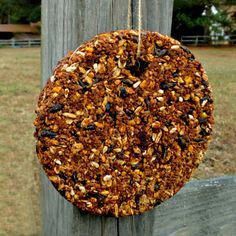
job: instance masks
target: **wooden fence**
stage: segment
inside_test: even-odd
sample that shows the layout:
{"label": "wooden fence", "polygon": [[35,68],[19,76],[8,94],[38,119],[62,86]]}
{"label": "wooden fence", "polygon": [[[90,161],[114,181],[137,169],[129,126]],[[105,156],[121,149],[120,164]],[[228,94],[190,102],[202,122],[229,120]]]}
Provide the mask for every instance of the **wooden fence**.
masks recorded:
{"label": "wooden fence", "polygon": [[[82,213],[75,207],[64,199],[60,195],[54,188],[44,173],[41,173],[42,189],[43,235],[48,236],[160,236],[177,236],[184,235],[189,236],[222,235],[231,236],[235,235],[236,229],[236,177],[229,177],[207,180],[190,182],[176,195],[153,210],[139,216],[133,216],[116,219],[111,217],[98,216]],[[56,65],[58,60],[62,57],[70,50],[75,49],[84,41],[101,32],[127,28],[127,18],[129,15],[132,28],[137,28],[138,24],[138,16],[137,12],[138,0],[101,0],[97,1],[93,0],[72,0],[68,1],[62,0],[42,0],[42,85],[44,85],[52,73],[52,68]],[[158,31],[165,34],[170,34],[172,14],[173,0],[142,0],[142,28],[147,30]],[[128,14],[130,8],[132,13]]]}
{"label": "wooden fence", "polygon": [[[182,36],[181,38],[181,42],[186,45],[192,45],[196,46],[205,45],[236,45],[236,35],[228,35],[224,36],[224,40],[218,37],[206,36],[196,35],[198,36]],[[41,46],[41,39],[24,39],[22,40],[11,39],[7,40],[0,40],[0,48],[3,47],[10,47],[14,48],[19,47],[37,47]]]}
{"label": "wooden fence", "polygon": [[236,45],[236,35],[226,35],[221,37],[219,36],[209,36],[198,35],[194,36],[182,36],[181,38],[181,42],[186,45],[193,45],[197,46],[202,45]]}
{"label": "wooden fence", "polygon": [[41,44],[41,39],[24,39],[18,40],[14,39],[10,39],[8,40],[0,40],[0,48],[3,47],[10,47],[14,48],[19,47],[39,47]]}
{"label": "wooden fence", "polygon": [[43,235],[48,236],[134,236],[236,236],[236,176],[221,177],[205,180],[194,180],[186,184],[177,194],[154,209],[139,216],[131,216],[118,219],[110,217],[102,217],[81,213],[78,209],[68,202],[56,191],[47,178],[43,175],[44,181],[47,185],[43,184],[44,204]]}

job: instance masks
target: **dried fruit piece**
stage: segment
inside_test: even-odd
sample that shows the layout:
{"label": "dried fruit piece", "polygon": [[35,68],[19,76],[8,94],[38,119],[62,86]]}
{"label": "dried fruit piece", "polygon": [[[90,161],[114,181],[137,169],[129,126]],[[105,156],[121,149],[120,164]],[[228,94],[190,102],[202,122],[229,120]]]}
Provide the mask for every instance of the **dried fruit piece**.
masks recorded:
{"label": "dried fruit piece", "polygon": [[188,142],[187,141],[184,137],[180,136],[178,139],[178,143],[182,150],[186,149],[187,147]]}
{"label": "dried fruit piece", "polygon": [[57,136],[57,133],[54,132],[49,130],[42,130],[39,136],[39,137],[43,137],[54,138]]}
{"label": "dried fruit piece", "polygon": [[155,55],[159,57],[166,55],[168,51],[167,49],[155,49]]}
{"label": "dried fruit piece", "polygon": [[161,82],[160,84],[160,88],[164,90],[166,90],[173,87],[178,83],[174,82]]}
{"label": "dried fruit piece", "polygon": [[140,75],[144,73],[147,68],[149,64],[149,63],[141,59],[140,59],[136,60],[136,61],[134,65],[127,65],[126,69],[127,68],[129,71],[130,69],[130,73],[135,76],[139,77]]}
{"label": "dried fruit piece", "polygon": [[63,105],[58,103],[58,104],[53,105],[49,110],[49,112],[54,113],[55,113],[63,109]]}
{"label": "dried fruit piece", "polygon": [[109,102],[108,101],[105,107],[106,112],[109,112],[111,108],[112,104]]}
{"label": "dried fruit piece", "polygon": [[96,126],[94,124],[90,124],[92,125],[89,125],[83,128],[86,130],[90,130],[89,131],[95,130]]}
{"label": "dried fruit piece", "polygon": [[120,90],[120,97],[122,98],[126,98],[127,96],[127,92],[125,88],[123,87],[121,87]]}

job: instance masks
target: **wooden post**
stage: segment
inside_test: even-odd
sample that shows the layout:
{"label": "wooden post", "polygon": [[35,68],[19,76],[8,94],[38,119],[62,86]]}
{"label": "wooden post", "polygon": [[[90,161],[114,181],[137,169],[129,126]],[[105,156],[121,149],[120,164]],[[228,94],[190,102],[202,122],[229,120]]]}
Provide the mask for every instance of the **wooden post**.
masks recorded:
{"label": "wooden post", "polygon": [[[42,171],[41,177],[42,183],[42,201],[43,235],[49,236],[131,236],[200,235],[235,235],[236,229],[236,177],[227,177],[209,180],[189,182],[179,193],[153,210],[139,216],[134,216],[117,219],[110,217],[101,217],[82,213],[75,207],[59,195]],[[137,8],[138,0],[131,0],[131,6],[128,6],[128,0],[42,0],[42,86],[52,73],[52,69],[56,64],[58,60],[66,54],[68,50],[73,50],[85,40],[90,38],[100,32],[127,28],[127,21],[128,9],[131,9],[131,17],[130,21],[133,28],[137,28]],[[154,31],[158,31],[165,34],[170,34],[173,0],[142,0],[142,28]]]}
{"label": "wooden post", "polygon": [[[92,37],[101,32],[127,28],[128,16],[128,10],[131,9],[131,18],[130,20],[132,28],[138,28],[138,0],[130,0],[130,7],[128,0],[51,0],[42,0],[42,86],[52,73],[53,68],[59,59],[63,57],[69,50],[73,50],[84,41]],[[61,197],[48,180],[43,172],[42,175],[42,199],[43,221],[43,235],[55,236],[53,235],[72,236],[76,235],[81,236],[100,236],[110,235],[115,236],[144,235],[153,236],[154,211],[148,213],[138,217],[127,217],[121,220],[109,217],[104,217],[94,216],[82,213]],[[173,0],[142,0],[142,29],[157,31],[166,34],[170,34],[172,14]]]}

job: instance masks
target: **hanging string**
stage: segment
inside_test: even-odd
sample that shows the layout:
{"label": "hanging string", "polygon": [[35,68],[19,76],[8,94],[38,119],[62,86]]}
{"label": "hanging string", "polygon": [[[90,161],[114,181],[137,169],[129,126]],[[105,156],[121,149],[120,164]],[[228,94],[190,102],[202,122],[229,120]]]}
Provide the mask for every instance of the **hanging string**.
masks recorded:
{"label": "hanging string", "polygon": [[141,36],[142,20],[142,0],[139,0],[138,3],[138,41],[137,54],[137,58],[140,57],[141,45]]}

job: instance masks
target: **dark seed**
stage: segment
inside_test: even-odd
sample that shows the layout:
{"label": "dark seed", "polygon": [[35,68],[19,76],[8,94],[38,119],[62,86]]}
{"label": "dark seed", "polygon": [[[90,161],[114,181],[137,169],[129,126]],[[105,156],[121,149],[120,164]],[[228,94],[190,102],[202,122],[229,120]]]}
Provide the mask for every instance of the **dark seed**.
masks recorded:
{"label": "dark seed", "polygon": [[200,99],[200,103],[205,102],[203,101],[208,101],[208,97],[204,97]]}
{"label": "dark seed", "polygon": [[51,165],[49,164],[44,164],[43,167],[44,170],[46,171],[51,169]]}
{"label": "dark seed", "polygon": [[41,149],[43,152],[47,151],[49,149],[45,146],[42,146]]}
{"label": "dark seed", "polygon": [[95,77],[93,80],[93,84],[95,84],[99,82],[100,81],[99,78]]}
{"label": "dark seed", "polygon": [[141,168],[141,163],[135,163],[137,164],[132,164],[131,169],[134,170]]}
{"label": "dark seed", "polygon": [[90,85],[86,82],[81,81],[83,80],[79,80],[78,82],[81,87],[84,88],[88,87]]}
{"label": "dark seed", "polygon": [[129,109],[125,109],[125,111],[126,115],[130,117],[130,115],[131,117],[134,113],[135,112]]}
{"label": "dark seed", "polygon": [[178,143],[182,150],[186,149],[188,143],[186,139],[184,137],[180,136],[178,139]]}
{"label": "dark seed", "polygon": [[116,157],[118,158],[116,159],[124,159],[124,151],[122,150],[121,152],[117,153]]}
{"label": "dark seed", "polygon": [[138,36],[136,35],[131,35],[131,39],[136,43],[138,42]]}
{"label": "dark seed", "polygon": [[210,133],[207,131],[206,130],[204,127],[201,127],[201,130],[199,134],[203,136],[208,136]]}
{"label": "dark seed", "polygon": [[135,201],[136,205],[139,205],[140,201],[140,195],[136,195],[135,197]]}
{"label": "dark seed", "polygon": [[147,68],[149,64],[149,63],[143,60],[139,59],[139,61],[138,59],[134,65],[130,65],[126,67],[129,71],[130,69],[131,74],[138,77],[142,74],[144,73]]}
{"label": "dark seed", "polygon": [[207,87],[209,84],[209,82],[205,80],[203,80],[201,81],[203,85]]}
{"label": "dark seed", "polygon": [[156,201],[156,204],[155,202],[154,207],[160,205],[161,203],[161,201]]}
{"label": "dark seed", "polygon": [[110,111],[112,105],[109,101],[105,106],[105,111],[108,112]]}
{"label": "dark seed", "polygon": [[131,177],[130,180],[130,185],[132,186],[134,183],[133,177]]}
{"label": "dark seed", "polygon": [[168,148],[168,147],[163,145],[162,148],[162,158],[165,158],[167,156]]}
{"label": "dark seed", "polygon": [[114,147],[114,145],[110,145],[108,148],[107,153],[111,153]]}
{"label": "dark seed", "polygon": [[[46,115],[40,114],[38,115],[40,120],[43,121],[45,120],[45,116]],[[38,114],[38,113],[37,112],[37,114]]]}
{"label": "dark seed", "polygon": [[167,99],[167,104],[170,106],[175,102],[170,98]]}
{"label": "dark seed", "polygon": [[63,105],[61,104],[56,104],[50,108],[49,111],[51,113],[55,113],[63,109]]}
{"label": "dark seed", "polygon": [[206,140],[202,138],[198,138],[193,140],[198,143],[202,143],[206,141]]}
{"label": "dark seed", "polygon": [[167,49],[160,49],[156,47],[155,48],[155,55],[159,57],[166,55],[168,51]]}
{"label": "dark seed", "polygon": [[117,112],[116,111],[112,112],[110,110],[109,114],[113,120],[113,121],[116,125],[117,116]]}
{"label": "dark seed", "polygon": [[144,101],[148,109],[150,108],[150,98],[149,97],[145,97]]}
{"label": "dark seed", "polygon": [[174,78],[179,76],[178,72],[177,71],[172,74],[172,75]]}
{"label": "dark seed", "polygon": [[140,117],[141,121],[143,124],[147,124],[147,121],[145,117]]}
{"label": "dark seed", "polygon": [[67,180],[67,177],[63,172],[59,172],[58,176],[62,179],[65,180]]}
{"label": "dark seed", "polygon": [[185,46],[182,45],[180,46],[183,50],[184,51],[187,53],[192,54],[190,50]]}
{"label": "dark seed", "polygon": [[94,192],[90,192],[86,194],[86,197],[89,198],[96,198],[97,200],[98,207],[102,207],[104,204],[104,202],[106,198],[104,195]]}
{"label": "dark seed", "polygon": [[192,115],[194,111],[194,110],[195,109],[191,108],[187,111],[189,112],[187,113]]}
{"label": "dark seed", "polygon": [[186,47],[182,45],[180,46],[183,50],[183,51],[191,55],[189,58],[190,62],[191,61],[195,60],[195,57],[190,50]]}
{"label": "dark seed", "polygon": [[65,197],[66,191],[64,190],[58,190],[61,195],[61,196]]}
{"label": "dark seed", "polygon": [[100,208],[104,206],[104,200],[97,200],[97,206]]}
{"label": "dark seed", "polygon": [[40,137],[42,137],[55,138],[57,135],[58,134],[52,131],[46,130],[42,130],[40,134]]}
{"label": "dark seed", "polygon": [[200,99],[200,101],[201,103],[205,101],[209,101],[207,102],[211,103],[214,101],[209,97],[211,96],[206,96]]}
{"label": "dark seed", "polygon": [[127,92],[125,88],[123,87],[121,87],[120,90],[120,97],[122,98],[126,98],[127,96]]}
{"label": "dark seed", "polygon": [[207,121],[207,119],[205,118],[199,118],[198,120],[200,124],[205,124]]}
{"label": "dark seed", "polygon": [[154,190],[157,191],[161,188],[160,187],[159,183],[156,182],[154,186]]}
{"label": "dark seed", "polygon": [[128,198],[128,196],[124,194],[122,196],[122,193],[119,197],[119,201],[118,199],[119,204],[122,204],[123,202],[127,202]]}
{"label": "dark seed", "polygon": [[160,84],[160,88],[164,90],[166,90],[173,87],[178,83],[174,82],[161,82]]}
{"label": "dark seed", "polygon": [[82,88],[82,92],[86,93],[84,92],[88,91],[89,87],[88,89],[89,84],[86,82],[84,82],[81,80],[78,81],[79,84]]}
{"label": "dark seed", "polygon": [[169,120],[167,121],[165,121],[165,126],[170,127],[171,125],[171,121]]}
{"label": "dark seed", "polygon": [[140,145],[141,149],[146,149],[147,145],[147,134],[143,131],[141,132],[139,132],[138,137],[140,141]]}
{"label": "dark seed", "polygon": [[98,193],[92,192],[87,192],[86,194],[86,198],[89,198],[96,197]]}
{"label": "dark seed", "polygon": [[181,120],[184,121],[185,124],[188,125],[189,125],[189,120],[187,114],[182,114],[180,117]]}
{"label": "dark seed", "polygon": [[75,130],[71,130],[73,131],[70,131],[71,135],[77,139],[79,139],[79,136]]}
{"label": "dark seed", "polygon": [[195,57],[193,55],[187,59],[191,60],[189,61],[194,61],[195,59]]}
{"label": "dark seed", "polygon": [[97,120],[101,119],[104,115],[105,114],[96,114],[96,118]]}
{"label": "dark seed", "polygon": [[128,79],[123,79],[122,82],[126,85],[130,87],[134,86],[133,85],[133,81],[132,81]]}
{"label": "dark seed", "polygon": [[91,130],[89,131],[95,130],[95,125],[91,124],[93,125],[89,125],[83,129],[87,130]]}
{"label": "dark seed", "polygon": [[81,183],[81,184],[85,186],[87,183],[87,181],[86,180],[82,180]]}
{"label": "dark seed", "polygon": [[77,128],[81,128],[81,122],[77,122],[76,125]]}
{"label": "dark seed", "polygon": [[37,154],[38,154],[40,150],[38,145],[36,145],[36,149],[35,149]]}
{"label": "dark seed", "polygon": [[100,173],[99,175],[98,173],[95,178],[95,180],[100,181],[101,177]]}
{"label": "dark seed", "polygon": [[58,183],[52,182],[51,182],[53,186],[57,189],[58,187]]}
{"label": "dark seed", "polygon": [[72,181],[76,183],[78,182],[77,173],[75,172],[74,171],[71,177]]}

